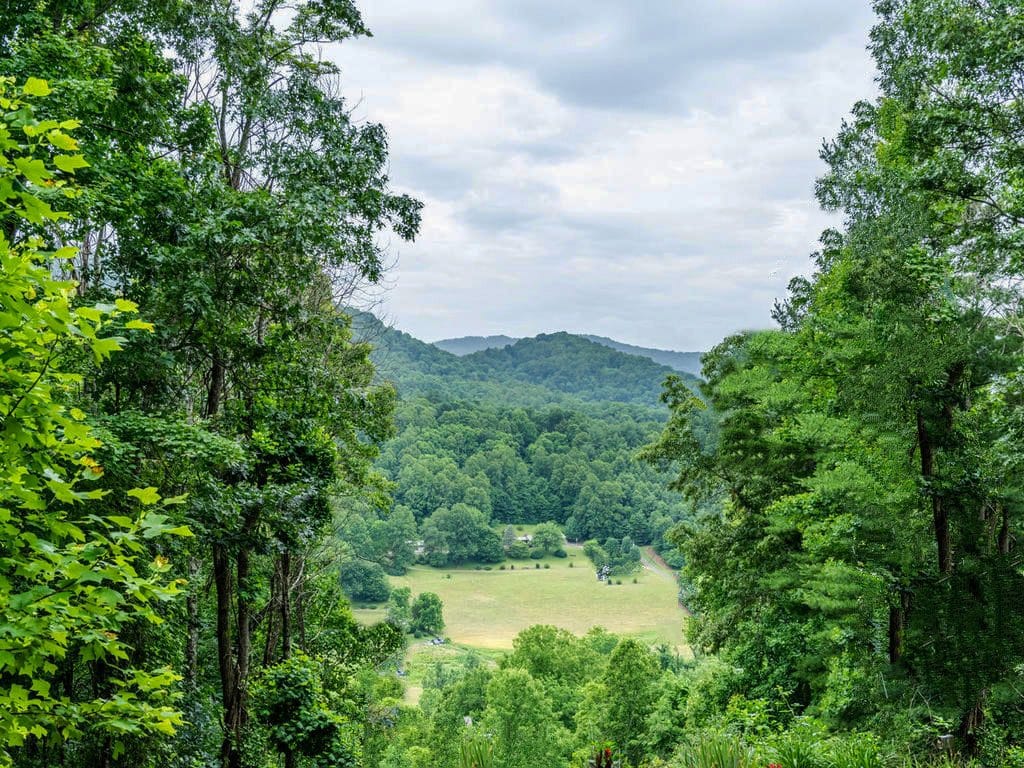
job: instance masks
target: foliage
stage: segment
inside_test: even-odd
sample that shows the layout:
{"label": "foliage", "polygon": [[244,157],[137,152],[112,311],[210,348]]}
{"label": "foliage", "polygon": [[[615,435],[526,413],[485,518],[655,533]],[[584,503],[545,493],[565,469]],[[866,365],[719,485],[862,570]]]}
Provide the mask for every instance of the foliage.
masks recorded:
{"label": "foliage", "polygon": [[311,758],[315,766],[347,767],[359,765],[351,733],[346,733],[346,720],[330,708],[322,690],[318,663],[299,652],[289,659],[264,670],[254,692],[254,713],[266,725],[271,743],[277,750],[285,754],[299,754]]}
{"label": "foliage", "polygon": [[383,569],[376,563],[370,563],[359,560],[348,560],[339,567],[339,578],[346,593],[353,601],[378,603],[388,600],[390,593],[390,587]]}
{"label": "foliage", "polygon": [[[180,582],[167,578],[168,559],[160,554],[149,563],[145,543],[167,533],[189,535],[189,530],[172,525],[155,508],[161,497],[154,487],[134,488],[116,502],[121,514],[101,515],[96,509],[105,492],[95,485],[104,468],[92,457],[101,445],[80,409],[70,404],[84,377],[72,372],[78,352],[86,352],[97,365],[121,348],[124,338],[110,334],[113,328],[150,330],[148,323],[128,318],[138,308],[122,298],[110,305],[73,304],[75,283],[53,278],[53,271],[76,255],[73,247],[47,250],[47,243],[60,239],[53,224],[69,216],[50,205],[79,195],[72,176],[86,165],[70,132],[79,126],[75,120],[39,120],[35,106],[51,92],[47,82],[31,77],[18,87],[11,78],[0,78],[0,348],[4,364],[0,391],[0,601],[4,606],[0,635],[0,763],[10,764],[12,749],[30,743],[50,747],[95,730],[120,743],[126,734],[153,733],[171,734],[181,721],[172,690],[178,676],[170,669],[149,669],[134,653],[125,631],[134,621],[163,622],[157,605],[176,596]],[[84,697],[60,685],[58,673],[76,658],[112,669],[109,689]]]}
{"label": "foliage", "polygon": [[[650,462],[676,470],[674,485],[702,508],[701,516],[670,534],[683,547],[686,600],[695,613],[688,636],[703,651],[716,652],[735,672],[732,691],[767,700],[782,694],[795,712],[817,715],[831,728],[869,727],[917,748],[949,729],[967,755],[981,755],[1006,716],[987,703],[1004,690],[1024,659],[1024,622],[1012,604],[1024,586],[1014,542],[1020,536],[1020,486],[1011,470],[1018,447],[1020,320],[1020,175],[1010,169],[1022,151],[1018,83],[1024,52],[1014,43],[1021,23],[1009,4],[938,0],[886,0],[875,3],[880,18],[871,36],[881,92],[877,101],[860,103],[821,154],[829,169],[816,188],[823,207],[844,214],[843,229],[824,232],[813,276],[792,281],[789,299],[776,308],[780,330],[734,335],[705,355],[701,401],[677,380],[668,381],[663,397],[672,415],[661,436],[643,453]],[[796,736],[780,740],[780,760],[795,763],[822,761]]]}
{"label": "foliage", "polygon": [[444,630],[443,607],[442,602],[436,593],[424,592],[417,595],[411,606],[410,630],[417,636],[440,634]]}

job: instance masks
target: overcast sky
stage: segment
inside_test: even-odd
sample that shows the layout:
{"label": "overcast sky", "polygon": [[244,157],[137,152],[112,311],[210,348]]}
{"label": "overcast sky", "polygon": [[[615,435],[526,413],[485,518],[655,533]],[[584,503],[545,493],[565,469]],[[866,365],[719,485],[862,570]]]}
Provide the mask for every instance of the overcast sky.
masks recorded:
{"label": "overcast sky", "polygon": [[424,339],[504,333],[520,337],[561,330],[601,334],[634,344],[682,350],[704,350],[734,330],[770,326],[769,311],[792,275],[807,271],[820,229],[831,223],[813,201],[813,180],[824,168],[817,155],[822,139],[833,134],[855,100],[873,95],[873,66],[865,49],[872,18],[868,0],[364,0],[361,8],[374,36],[340,45],[327,53],[342,66],[347,95],[360,101],[356,117],[383,123],[390,134],[392,183],[424,201],[423,224],[415,244],[392,243],[393,268],[383,312],[394,325]]}

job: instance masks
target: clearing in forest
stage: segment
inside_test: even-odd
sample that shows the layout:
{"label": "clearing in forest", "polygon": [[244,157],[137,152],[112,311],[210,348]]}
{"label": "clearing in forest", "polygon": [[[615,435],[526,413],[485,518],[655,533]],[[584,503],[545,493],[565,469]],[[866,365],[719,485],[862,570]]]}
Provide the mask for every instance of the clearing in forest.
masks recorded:
{"label": "clearing in forest", "polygon": [[[569,558],[548,557],[543,560],[506,561],[504,571],[495,566],[489,571],[470,568],[444,569],[416,566],[404,576],[390,578],[393,586],[410,586],[413,595],[428,591],[437,593],[444,603],[445,635],[455,643],[482,649],[510,649],[514,638],[522,630],[535,624],[551,624],[581,635],[594,626],[601,626],[616,634],[629,635],[651,644],[664,643],[680,652],[685,652],[682,625],[685,614],[677,602],[677,586],[674,573],[645,553],[642,569],[633,575],[621,577],[622,584],[610,586],[596,579],[594,568],[579,547],[569,546]],[[355,612],[360,620],[370,622],[384,620],[384,611],[382,606],[376,609],[360,609]]]}

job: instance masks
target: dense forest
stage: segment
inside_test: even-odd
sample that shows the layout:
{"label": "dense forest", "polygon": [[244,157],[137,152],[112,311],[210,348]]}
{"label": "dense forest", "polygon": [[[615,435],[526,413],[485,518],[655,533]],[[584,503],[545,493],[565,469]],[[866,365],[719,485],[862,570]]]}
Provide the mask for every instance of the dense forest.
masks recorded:
{"label": "dense forest", "polygon": [[[362,288],[382,281],[389,259],[382,244],[417,237],[423,206],[391,185],[385,127],[354,120],[341,75],[320,48],[370,34],[351,1],[8,0],[0,20],[0,766],[503,768],[550,766],[856,768],[939,765],[1024,766],[1024,635],[1020,457],[1024,449],[1021,263],[1024,201],[1024,16],[1014,0],[876,0],[870,47],[878,72],[878,97],[859,103],[821,152],[827,167],[815,193],[842,225],[823,234],[808,277],[796,278],[773,312],[777,328],[733,334],[703,356],[699,381],[679,358],[560,332],[454,355],[351,309]],[[506,654],[466,653],[431,670],[415,700],[401,669],[411,644],[444,632],[443,601],[389,581],[406,570],[462,569],[564,556],[569,547],[620,575],[634,572],[648,543],[679,569],[690,656],[596,627],[579,637],[548,623],[524,629]],[[385,621],[357,622],[349,601],[386,605]]]}
{"label": "dense forest", "polygon": [[[641,347],[620,342],[610,338],[583,333],[582,338],[625,353],[646,357],[660,364],[668,366],[678,371],[699,375],[701,354],[697,352],[682,352]],[[460,356],[492,348],[503,348],[513,344],[520,339],[502,335],[481,337],[473,336],[445,339],[433,342],[434,346]]]}
{"label": "dense forest", "polygon": [[501,402],[527,406],[543,406],[555,402],[577,407],[580,400],[595,403],[624,403],[660,408],[661,382],[675,373],[695,387],[697,377],[657,362],[645,355],[625,353],[582,336],[561,332],[518,340],[509,345],[490,347],[459,356],[421,341],[401,331],[386,327],[370,313],[354,313],[356,334],[375,347],[373,358],[381,377],[394,383],[403,395],[417,394],[441,400],[455,398]]}

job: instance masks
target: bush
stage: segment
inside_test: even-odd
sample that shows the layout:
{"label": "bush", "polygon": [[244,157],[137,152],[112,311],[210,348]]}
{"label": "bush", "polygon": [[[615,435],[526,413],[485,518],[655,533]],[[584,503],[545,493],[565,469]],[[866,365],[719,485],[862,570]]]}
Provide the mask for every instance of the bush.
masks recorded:
{"label": "bush", "polygon": [[493,570],[493,566],[489,565],[487,565],[483,567],[483,570],[488,571],[489,571]]}
{"label": "bush", "polygon": [[506,570],[506,566],[503,564],[499,566],[499,570],[503,571]]}
{"label": "bush", "polygon": [[568,564],[569,568],[573,568],[574,566],[574,564],[571,560]]}
{"label": "bush", "polygon": [[558,558],[567,558],[569,553],[564,549],[561,548],[554,550],[553,555]]}
{"label": "bush", "polygon": [[550,564],[549,563],[545,563],[543,567],[546,569],[548,569],[550,568]]}
{"label": "bush", "polygon": [[540,563],[535,563],[535,569],[540,569],[541,566]]}
{"label": "bush", "polygon": [[542,549],[533,549],[529,551],[529,556],[531,559],[538,560],[542,559],[546,555]]}
{"label": "bush", "polygon": [[524,559],[530,556],[530,548],[525,542],[517,541],[509,546],[507,554],[509,558],[516,559]]}
{"label": "bush", "polygon": [[702,733],[699,738],[694,738],[682,747],[677,754],[676,763],[681,768],[753,768],[758,764],[752,751],[737,737],[720,733]]}

